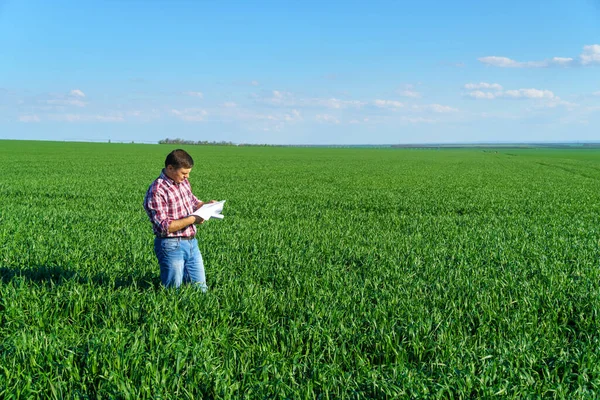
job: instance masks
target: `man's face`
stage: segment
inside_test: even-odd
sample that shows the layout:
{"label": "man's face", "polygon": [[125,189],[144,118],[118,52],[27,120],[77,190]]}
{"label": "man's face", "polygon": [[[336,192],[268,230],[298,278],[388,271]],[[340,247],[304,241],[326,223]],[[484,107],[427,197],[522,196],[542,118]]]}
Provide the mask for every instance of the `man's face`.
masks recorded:
{"label": "man's face", "polygon": [[168,165],[166,169],[166,175],[170,178],[176,183],[180,183],[189,178],[189,175],[192,169],[193,168],[183,168],[175,169],[172,165]]}

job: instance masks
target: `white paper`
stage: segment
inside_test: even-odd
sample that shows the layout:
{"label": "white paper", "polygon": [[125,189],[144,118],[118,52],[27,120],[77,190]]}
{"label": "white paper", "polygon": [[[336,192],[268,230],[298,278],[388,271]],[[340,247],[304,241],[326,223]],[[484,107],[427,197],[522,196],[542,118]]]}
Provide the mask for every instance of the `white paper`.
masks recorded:
{"label": "white paper", "polygon": [[206,221],[211,218],[222,219],[225,217],[221,213],[224,206],[225,200],[213,203],[207,203],[191,214],[198,216]]}

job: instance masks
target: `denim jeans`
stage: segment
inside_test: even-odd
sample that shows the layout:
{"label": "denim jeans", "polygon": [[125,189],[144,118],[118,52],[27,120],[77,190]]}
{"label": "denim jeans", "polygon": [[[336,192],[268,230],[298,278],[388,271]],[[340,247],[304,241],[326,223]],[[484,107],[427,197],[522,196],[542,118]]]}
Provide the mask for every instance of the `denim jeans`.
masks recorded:
{"label": "denim jeans", "polygon": [[183,283],[192,283],[196,285],[205,293],[207,289],[203,260],[196,239],[188,240],[183,240],[179,238],[160,238],[156,237],[154,243],[154,250],[160,266],[160,276],[162,284],[166,287],[173,287],[177,288]]}

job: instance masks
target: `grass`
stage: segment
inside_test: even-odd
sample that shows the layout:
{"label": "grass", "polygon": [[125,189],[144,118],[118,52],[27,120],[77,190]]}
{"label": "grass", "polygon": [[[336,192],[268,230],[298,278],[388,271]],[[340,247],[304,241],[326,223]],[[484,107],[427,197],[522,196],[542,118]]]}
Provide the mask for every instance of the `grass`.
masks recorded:
{"label": "grass", "polygon": [[0,263],[0,398],[105,398],[419,398],[540,397],[591,398],[600,390],[599,296],[600,150],[499,149],[497,153],[474,149],[423,150],[403,149],[306,149],[184,146],[197,161],[189,180],[199,199],[227,199],[224,221],[210,221],[201,227],[199,243],[206,264],[209,292],[205,296],[189,287],[176,291],[161,289],[152,244],[152,229],[141,205],[147,187],[158,175],[170,146],[2,141],[0,151]]}

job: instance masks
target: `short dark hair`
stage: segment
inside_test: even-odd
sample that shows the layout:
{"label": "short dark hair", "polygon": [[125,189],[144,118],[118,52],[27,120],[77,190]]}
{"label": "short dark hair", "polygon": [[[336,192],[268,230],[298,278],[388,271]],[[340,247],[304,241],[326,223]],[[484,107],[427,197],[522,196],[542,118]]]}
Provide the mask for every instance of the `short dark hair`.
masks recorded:
{"label": "short dark hair", "polygon": [[184,150],[180,149],[176,149],[171,152],[167,156],[165,160],[165,169],[169,165],[173,166],[175,169],[186,168],[192,168],[194,164],[192,157]]}

